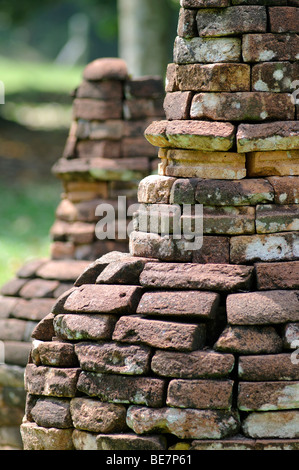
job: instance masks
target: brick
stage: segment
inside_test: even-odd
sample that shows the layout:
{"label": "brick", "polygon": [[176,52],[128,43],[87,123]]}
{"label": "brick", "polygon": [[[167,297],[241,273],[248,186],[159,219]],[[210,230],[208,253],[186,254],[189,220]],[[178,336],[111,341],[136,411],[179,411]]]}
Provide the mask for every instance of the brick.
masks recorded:
{"label": "brick", "polygon": [[59,282],[54,280],[53,281],[49,280],[37,279],[33,279],[28,281],[24,287],[20,290],[20,295],[25,298],[34,298],[53,297],[55,289],[59,288]]}
{"label": "brick", "polygon": [[198,178],[181,178],[175,180],[172,186],[170,194],[169,203],[172,204],[195,204],[195,189],[198,182]]}
{"label": "brick", "polygon": [[229,0],[180,0],[180,3],[182,7],[187,8],[212,8],[225,7],[229,6]]}
{"label": "brick", "polygon": [[299,280],[298,276],[299,270],[299,261],[289,261],[291,262],[275,263],[257,263],[255,266],[257,285],[258,290],[292,289],[299,289]]}
{"label": "brick", "polygon": [[70,403],[70,411],[74,427],[78,429],[98,433],[108,433],[126,430],[127,428],[125,420],[126,418],[126,408],[121,405],[109,403],[103,403],[98,400],[96,400],[84,397],[80,398],[73,398]]}
{"label": "brick", "polygon": [[182,246],[178,249],[176,241],[172,237],[167,235],[163,236],[156,233],[146,233],[138,231],[133,231],[130,235],[129,245],[131,254],[138,257],[156,258],[157,260],[170,261],[177,260],[177,259],[182,261],[186,259],[191,260],[191,252],[188,252],[187,247],[185,251]]}
{"label": "brick", "polygon": [[76,98],[73,102],[73,116],[75,120],[79,118],[89,120],[122,119],[122,103],[120,99],[117,103],[115,100],[95,100],[84,98]]}
{"label": "brick", "polygon": [[33,361],[35,365],[40,365],[56,367],[78,367],[78,361],[74,351],[74,346],[73,344],[55,341],[37,341],[37,343],[33,341],[31,355]]}
{"label": "brick", "polygon": [[230,36],[230,35],[250,33],[262,33],[267,31],[267,14],[265,6],[232,6],[222,10],[210,9],[199,10],[197,14],[197,25],[200,38],[201,37]]}
{"label": "brick", "polygon": [[210,292],[188,291],[177,291],[173,292],[169,291],[145,292],[139,303],[136,313],[141,315],[156,316],[177,316],[207,319],[215,317],[220,298],[218,294]]}
{"label": "brick", "polygon": [[265,34],[246,34],[243,36],[242,49],[242,53],[244,62],[267,62],[275,60],[276,61],[297,61],[298,41],[298,35],[292,33],[288,34],[283,34],[267,33]]}
{"label": "brick", "polygon": [[210,409],[217,409],[230,410],[232,406],[232,395],[233,381],[229,380],[171,380],[168,387],[166,404],[169,406],[181,408]]}
{"label": "brick", "polygon": [[38,426],[34,423],[25,422],[21,424],[21,429],[22,439],[24,446],[24,450],[74,450],[74,447],[72,439],[72,429],[64,429],[46,428]]}
{"label": "brick", "polygon": [[298,248],[298,234],[295,232],[281,232],[278,234],[254,235],[231,237],[230,244],[231,244],[230,253],[230,257],[231,263],[239,264],[243,264],[263,261],[267,262],[284,261],[295,261],[299,257]]}
{"label": "brick", "polygon": [[265,354],[278,353],[282,352],[282,341],[274,327],[268,326],[227,326],[215,344],[214,349],[219,352],[228,353],[249,354]]}
{"label": "brick", "polygon": [[96,436],[97,446],[97,450],[114,451],[145,451],[152,450],[150,451],[165,450],[167,447],[166,438],[160,435],[140,436],[132,433],[128,434],[122,433],[124,434],[103,435],[103,434]]}
{"label": "brick", "polygon": [[113,329],[117,318],[111,315],[81,314],[83,313],[75,315],[56,315],[54,321],[54,327],[56,336],[62,339],[67,340],[110,340],[112,335]]}
{"label": "brick", "polygon": [[74,290],[67,299],[64,305],[64,309],[69,312],[86,313],[105,313],[116,314],[133,313],[136,309],[139,300],[141,295],[141,291],[140,287],[130,286],[108,285],[84,285]]}
{"label": "brick", "polygon": [[249,289],[251,282],[252,268],[248,266],[220,265],[210,264],[204,265],[180,263],[148,263],[140,277],[140,282],[142,286],[149,288],[186,289],[208,290],[217,291],[240,291]]}
{"label": "brick", "polygon": [[190,450],[203,450],[207,451],[224,450],[235,451],[254,450],[258,450],[256,442],[254,439],[250,439],[239,437],[234,438],[228,438],[224,440],[194,440],[191,445]]}
{"label": "brick", "polygon": [[145,264],[148,260],[144,258],[129,257],[122,260],[113,262],[108,265],[99,275],[96,280],[96,284],[115,284],[138,285],[139,283],[139,276],[143,269]]}
{"label": "brick", "polygon": [[269,6],[278,5],[287,5],[287,1],[288,2],[293,0],[232,0],[232,4],[235,5],[265,5]]}
{"label": "brick", "polygon": [[239,356],[238,374],[240,379],[246,381],[255,381],[259,382],[268,381],[287,381],[298,380],[299,374],[299,365],[293,364],[292,362],[290,353],[283,353],[279,354],[272,354],[252,356]]}
{"label": "brick", "polygon": [[229,92],[250,91],[250,66],[246,64],[242,64],[232,63],[228,64],[224,63],[216,63],[214,64],[199,64],[177,65],[175,70],[176,76],[175,76],[178,86],[181,91],[222,92]]}
{"label": "brick", "polygon": [[299,177],[288,176],[280,177],[275,176],[267,178],[274,190],[274,196],[275,194],[274,200],[275,204],[299,204]]}
{"label": "brick", "polygon": [[124,88],[125,90],[125,94],[126,98],[130,98],[134,97],[141,98],[158,98],[164,95],[164,86],[163,81],[161,77],[151,76],[145,76],[143,77],[136,77],[133,79],[126,80]]}
{"label": "brick", "polygon": [[240,325],[252,325],[275,324],[290,322],[295,321],[299,321],[299,303],[298,299],[299,291],[292,291],[277,290],[273,291],[254,292],[228,295],[227,300],[227,319],[229,324]]}
{"label": "brick", "polygon": [[123,110],[124,118],[128,120],[133,120],[144,119],[145,117],[150,118],[155,118],[164,117],[163,108],[163,99],[161,98],[154,99],[142,98],[133,98],[131,99],[126,99],[123,103]]}
{"label": "brick", "polygon": [[165,93],[179,91],[179,87],[177,81],[177,64],[173,63],[169,63],[167,66],[166,72],[165,83]]}
{"label": "brick", "polygon": [[178,36],[188,38],[190,38],[198,36],[197,30],[196,15],[196,10],[181,8],[179,12],[178,26],[177,31]]}
{"label": "brick", "polygon": [[195,198],[198,203],[211,206],[244,206],[268,203],[274,201],[274,191],[271,184],[265,179],[257,178],[259,179],[254,179],[232,180],[228,181],[224,180],[199,180],[196,187]]}
{"label": "brick", "polygon": [[295,90],[292,84],[298,78],[299,70],[299,63],[283,62],[266,62],[254,65],[252,68],[252,90],[263,92],[291,93]]}
{"label": "brick", "polygon": [[239,421],[236,414],[222,410],[203,410],[189,409],[167,408],[154,409],[142,407],[133,406],[128,409],[127,419],[128,425],[136,434],[146,434],[157,429],[164,433],[172,434],[183,439],[201,439],[205,438],[212,439],[223,438],[238,432],[239,426]]}
{"label": "brick", "polygon": [[38,268],[39,268],[48,261],[46,258],[40,258],[42,259],[37,259],[31,260],[21,266],[21,268],[17,271],[16,276],[19,278],[31,278],[35,277],[36,272]]}
{"label": "brick", "polygon": [[181,120],[190,118],[190,108],[192,97],[192,92],[188,91],[185,92],[178,91],[171,93],[167,93],[164,102],[164,106],[163,104],[165,115],[167,120]]}
{"label": "brick", "polygon": [[104,122],[100,121],[89,121],[82,119],[77,120],[77,126],[76,135],[78,139],[104,140],[107,139],[114,140],[118,140],[122,138],[123,134],[123,121],[119,119],[108,119]]}
{"label": "brick", "polygon": [[296,150],[299,145],[298,141],[299,137],[299,123],[296,121],[290,121],[286,122],[282,121],[277,121],[279,122],[256,124],[243,124],[239,125],[237,135],[237,144],[239,152],[269,151],[280,150],[290,150],[294,149]]}
{"label": "brick", "polygon": [[[247,162],[248,176],[280,176],[280,177],[292,175],[299,175],[299,150],[291,150],[289,151],[274,151],[252,152],[247,155]],[[259,143],[258,146],[263,145]],[[295,193],[296,189],[292,191]]]}
{"label": "brick", "polygon": [[200,93],[195,95],[192,100],[190,112],[191,119],[208,119],[224,121],[253,121],[278,120],[292,120],[295,116],[295,107],[291,95],[282,93],[250,92],[224,93]]}
{"label": "brick", "polygon": [[102,59],[97,59],[89,63],[85,68],[83,72],[83,78],[87,80],[93,81],[108,80],[124,80],[128,78],[127,66],[124,60],[117,58],[100,58]]}
{"label": "brick", "polygon": [[32,346],[28,332],[29,329],[28,326],[32,327],[34,326],[27,323],[27,333],[24,341],[15,341],[11,340],[7,341],[3,341],[4,345],[5,359],[6,364],[11,364],[17,366],[25,367],[29,359]]}
{"label": "brick", "polygon": [[70,260],[62,261],[54,261],[50,260],[40,268],[37,272],[37,276],[38,276],[44,279],[74,282],[77,278],[82,272],[90,263],[89,261]]}
{"label": "brick", "polygon": [[144,344],[158,348],[182,351],[189,351],[200,348],[204,344],[205,336],[205,325],[183,324],[174,322],[144,319],[139,317],[127,317],[123,316],[117,323],[113,335],[113,340],[121,342],[126,342],[132,344]]}
{"label": "brick", "polygon": [[52,398],[46,398],[42,399],[38,399],[35,404],[31,410],[31,414],[35,423],[39,426],[49,428],[54,428],[63,429],[72,427],[72,421],[70,411],[70,404],[69,400]]}
{"label": "brick", "polygon": [[[107,139],[102,140],[86,140],[78,141],[76,148],[76,157],[80,157],[80,159],[86,158],[90,158],[94,159],[99,158],[104,159],[108,158],[115,159],[121,158],[121,141],[114,141]],[[69,161],[68,164],[69,173],[73,173]],[[84,171],[84,167],[82,164],[82,170],[79,170],[79,172]],[[62,163],[59,161],[58,165]]]}
{"label": "brick", "polygon": [[149,144],[142,135],[137,137],[124,137],[122,141],[121,154],[123,158],[128,158],[136,156],[151,157],[156,157],[156,149]]}
{"label": "brick", "polygon": [[154,146],[159,147],[168,147],[169,143],[167,139],[166,132],[168,121],[164,120],[160,120],[162,121],[154,121],[145,129],[144,134],[145,138]]}
{"label": "brick", "polygon": [[267,233],[280,232],[295,231],[299,229],[299,204],[289,205],[281,205],[277,206],[276,204],[264,204],[256,206],[256,233]]}
{"label": "brick", "polygon": [[155,407],[159,407],[163,405],[164,397],[165,381],[161,379],[142,377],[135,377],[107,374],[99,374],[82,371],[78,381],[78,390],[92,397],[96,396],[101,400],[105,402],[122,403],[131,403]]}
{"label": "brick", "polygon": [[102,100],[111,100],[115,99],[117,100],[121,100],[123,96],[123,89],[122,82],[114,80],[92,81],[83,79],[76,91],[76,98],[88,98]]}
{"label": "brick", "polygon": [[13,311],[15,306],[18,301],[18,298],[16,297],[8,297],[0,295],[0,319],[8,318]]}
{"label": "brick", "polygon": [[230,253],[229,255],[230,246],[229,237],[221,236],[203,236],[203,242],[202,247],[198,250],[194,250],[192,258],[192,263],[209,264],[229,264]]}
{"label": "brick", "polygon": [[289,32],[294,33],[299,33],[299,8],[293,7],[287,7],[270,7],[269,10],[270,25],[270,29],[272,33],[285,33]]}
{"label": "brick", "polygon": [[282,335],[283,339],[284,347],[291,350],[295,350],[298,348],[299,334],[299,322],[297,323],[290,323],[286,324],[283,326]]}
{"label": "brick", "polygon": [[15,278],[10,280],[3,285],[2,284],[1,289],[0,291],[3,296],[18,296],[20,291],[23,287],[28,281],[24,279]]}
{"label": "brick", "polygon": [[53,336],[55,335],[53,323],[55,315],[51,313],[47,315],[37,324],[32,333],[32,338],[41,341],[51,341]]}
{"label": "brick", "polygon": [[251,413],[244,420],[242,424],[244,435],[255,438],[265,438],[294,439],[299,437],[299,411],[295,410],[287,410],[285,411],[275,411]]}
{"label": "brick", "polygon": [[188,39],[177,36],[174,45],[174,62],[178,64],[208,63],[239,62],[241,55],[241,42],[239,38],[196,38]]}
{"label": "brick", "polygon": [[[165,169],[166,175],[174,177],[187,178],[194,178],[230,180],[237,180],[245,178],[246,174],[245,159],[245,154],[230,152],[193,150],[175,149],[170,149],[167,153],[167,163]],[[201,144],[195,146],[207,148],[207,141],[205,142],[203,137]]]}
{"label": "brick", "polygon": [[223,354],[212,351],[195,351],[188,353],[165,351],[156,351],[152,359],[151,365],[152,371],[160,376],[191,379],[204,378],[227,378],[233,369],[235,360],[233,355],[229,354]]}
{"label": "brick", "polygon": [[74,397],[76,393],[76,387],[80,369],[76,368],[70,368],[66,369],[60,368],[39,366],[39,368],[33,364],[28,364],[25,373],[25,389],[28,393],[33,395],[52,396],[67,398],[70,397]]}
{"label": "brick", "polygon": [[[205,206],[203,209],[203,234],[210,234],[233,235],[255,233],[255,207],[242,206],[238,207],[231,206],[219,207]],[[185,218],[183,214],[182,219]]]}
{"label": "brick", "polygon": [[75,349],[82,370],[100,373],[112,373],[128,375],[139,375],[147,373],[149,368],[150,354],[150,349],[145,346],[127,345],[111,343],[103,343],[80,343],[76,344]]}
{"label": "brick", "polygon": [[51,312],[55,302],[55,299],[41,299],[35,298],[37,299],[28,299],[30,300],[23,299],[19,299],[14,308],[12,312],[13,317],[25,320],[38,321],[42,320],[43,318]]}

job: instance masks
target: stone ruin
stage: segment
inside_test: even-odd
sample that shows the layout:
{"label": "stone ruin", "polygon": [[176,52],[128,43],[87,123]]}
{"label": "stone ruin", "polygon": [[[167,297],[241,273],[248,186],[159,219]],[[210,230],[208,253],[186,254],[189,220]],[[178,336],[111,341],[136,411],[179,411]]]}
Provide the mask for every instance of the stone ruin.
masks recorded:
{"label": "stone ruin", "polygon": [[[298,228],[299,124],[292,84],[298,77],[298,0],[182,0],[173,63],[168,66],[164,107],[166,119],[153,121],[145,131],[146,139],[159,150],[160,161],[158,175],[143,178],[138,187],[139,211],[134,215],[135,228],[130,237],[130,253],[113,252],[98,259],[81,273],[71,289],[58,298],[51,312],[36,326],[25,378],[27,396],[26,409],[21,431],[25,449],[43,450],[244,450],[299,450],[299,369],[298,352],[299,330],[299,263]],[[184,238],[177,238],[177,225],[194,227],[202,219],[203,245],[197,245],[198,239],[191,229]],[[147,214],[155,214],[155,223],[147,223]],[[191,208],[190,214],[177,211],[185,206]],[[203,207],[203,219],[195,210]]]}
{"label": "stone ruin", "polygon": [[76,279],[92,261],[113,250],[124,252],[128,250],[128,240],[123,237],[115,240],[99,240],[94,231],[99,218],[95,214],[96,207],[102,203],[111,204],[117,213],[118,196],[126,196],[128,204],[137,201],[137,189],[139,180],[157,170],[156,150],[143,137],[144,130],[151,122],[164,116],[163,106],[164,92],[163,80],[157,76],[136,78],[130,78],[125,62],[119,59],[97,59],[84,69],[82,82],[74,93],[72,123],[63,156],[53,167],[53,172],[63,183],[63,192],[61,201],[56,211],[56,218],[51,230],[51,243],[50,258],[30,261],[20,268],[15,278],[2,286],[0,300],[0,345],[4,348],[5,364],[0,364],[0,448],[22,448],[20,429],[25,407],[24,371],[32,345],[32,332],[38,323],[51,312],[57,298],[72,287]]}

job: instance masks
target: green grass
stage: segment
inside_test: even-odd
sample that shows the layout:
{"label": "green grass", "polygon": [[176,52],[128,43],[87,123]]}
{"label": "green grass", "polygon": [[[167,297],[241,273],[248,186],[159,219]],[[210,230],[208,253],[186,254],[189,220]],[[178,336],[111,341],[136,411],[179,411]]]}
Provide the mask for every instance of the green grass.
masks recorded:
{"label": "green grass", "polygon": [[49,230],[54,221],[55,211],[59,201],[61,188],[54,184],[38,185],[36,183],[15,187],[9,187],[4,184],[0,185],[0,218],[1,222],[0,227],[0,286],[15,276],[16,272],[26,261],[40,257],[44,257],[49,256],[50,241]]}
{"label": "green grass", "polygon": [[23,62],[12,60],[6,57],[0,56],[0,80],[4,83],[6,94],[15,94],[28,92],[45,93],[52,93],[56,94],[64,93],[68,94],[81,82],[82,78],[83,66],[69,67],[51,63],[41,62]]}

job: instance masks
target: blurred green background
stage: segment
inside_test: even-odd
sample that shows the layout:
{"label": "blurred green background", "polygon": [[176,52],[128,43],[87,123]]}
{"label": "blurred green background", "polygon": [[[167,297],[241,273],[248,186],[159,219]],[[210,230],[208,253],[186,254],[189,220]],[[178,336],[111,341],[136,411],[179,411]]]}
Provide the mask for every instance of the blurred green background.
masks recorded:
{"label": "blurred green background", "polygon": [[[99,57],[122,57],[139,63],[139,70],[133,70],[131,74],[165,74],[167,63],[172,61],[172,49],[176,30],[180,0],[44,0],[0,0],[0,80],[5,84],[5,103],[0,106],[0,285],[13,277],[17,269],[26,261],[33,258],[49,256],[49,232],[60,197],[61,185],[51,174],[51,167],[61,156],[71,121],[71,92],[80,83],[83,69],[87,63]],[[132,29],[132,24],[140,27],[135,31],[142,31],[142,37],[133,44],[127,43],[126,33]],[[150,63],[152,49],[157,57],[156,63]]]}

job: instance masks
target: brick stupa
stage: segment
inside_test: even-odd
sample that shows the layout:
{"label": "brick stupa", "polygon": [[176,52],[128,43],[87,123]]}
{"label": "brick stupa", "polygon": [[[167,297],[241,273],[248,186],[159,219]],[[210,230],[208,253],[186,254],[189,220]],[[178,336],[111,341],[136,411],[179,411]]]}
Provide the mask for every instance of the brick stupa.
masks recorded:
{"label": "brick stupa", "polygon": [[[135,229],[130,238],[130,253],[113,254],[99,259],[79,276],[71,290],[60,297],[49,316],[36,327],[30,360],[26,369],[27,406],[22,428],[25,449],[132,450],[214,450],[299,450],[299,364],[297,351],[299,336],[299,265],[298,228],[299,124],[291,83],[298,77],[299,31],[297,1],[182,0],[173,63],[168,66],[165,105],[166,120],[153,122],[144,133],[148,141],[160,149],[159,175],[144,178],[139,185],[138,198],[142,206],[135,216]],[[193,210],[189,218],[195,224],[196,206],[203,205],[203,246],[196,250],[165,231],[164,208],[172,215],[174,228],[176,210],[185,204]],[[142,222],[150,209],[157,214],[155,230]]]}
{"label": "brick stupa", "polygon": [[0,338],[5,350],[5,364],[0,364],[0,448],[16,448],[22,445],[19,429],[25,408],[24,371],[31,348],[31,334],[38,322],[48,315],[59,296],[70,288],[79,275],[91,262],[110,251],[128,251],[128,237],[111,240],[98,240],[95,231],[96,224],[101,218],[96,215],[95,208],[103,203],[113,205],[117,214],[118,196],[126,196],[128,204],[137,201],[138,181],[157,168],[156,151],[141,135],[153,119],[164,116],[163,101],[165,95],[162,78],[149,76],[136,79],[130,77],[125,62],[120,59],[96,59],[84,69],[82,82],[74,93],[72,124],[62,158],[53,167],[54,174],[62,181],[63,189],[61,201],[56,211],[56,219],[51,229],[51,258],[34,260],[21,267],[15,278],[2,286],[0,300]]}

